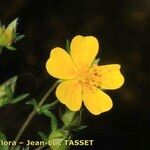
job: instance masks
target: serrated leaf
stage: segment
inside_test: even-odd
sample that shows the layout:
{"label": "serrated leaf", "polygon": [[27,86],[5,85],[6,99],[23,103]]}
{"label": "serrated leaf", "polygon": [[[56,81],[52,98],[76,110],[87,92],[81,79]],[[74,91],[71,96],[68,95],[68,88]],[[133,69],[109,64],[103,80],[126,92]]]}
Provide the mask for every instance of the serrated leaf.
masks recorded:
{"label": "serrated leaf", "polygon": [[[4,145],[0,144],[0,150],[9,150],[9,146],[8,145]],[[0,132],[0,141],[7,141],[7,140],[4,134]]]}

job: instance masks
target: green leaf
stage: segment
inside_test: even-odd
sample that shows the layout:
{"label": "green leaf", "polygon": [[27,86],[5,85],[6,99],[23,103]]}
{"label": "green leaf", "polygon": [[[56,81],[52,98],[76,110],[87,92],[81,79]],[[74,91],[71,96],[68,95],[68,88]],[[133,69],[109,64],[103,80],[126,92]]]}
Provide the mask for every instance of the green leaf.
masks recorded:
{"label": "green leaf", "polygon": [[61,120],[62,120],[64,124],[63,128],[69,130],[73,130],[78,128],[81,124],[82,110],[81,110],[77,112],[72,111],[68,109],[66,109],[66,111],[61,118]]}
{"label": "green leaf", "polygon": [[64,141],[65,140],[70,140],[71,138],[71,136],[68,130],[56,129],[58,130],[56,130],[50,134],[49,139],[49,141],[56,143],[61,143],[59,144],[51,144],[50,146],[51,150],[68,150],[69,149],[69,145],[66,145]]}
{"label": "green leaf", "polygon": [[93,63],[94,64],[98,65],[98,64],[100,60],[101,59],[95,59]]}
{"label": "green leaf", "polygon": [[27,93],[25,94],[20,95],[13,99],[12,99],[10,103],[14,104],[23,100],[30,95]]}
{"label": "green leaf", "polygon": [[11,87],[12,93],[14,93],[16,84],[18,77],[19,76],[15,76],[5,82],[4,85],[9,86]]}
{"label": "green leaf", "polygon": [[17,80],[18,77],[16,76],[8,80],[1,85],[0,86],[0,107],[6,104],[10,103],[10,102],[12,99],[14,93]]}
{"label": "green leaf", "polygon": [[22,147],[18,146],[17,147],[16,146],[14,150],[20,150],[21,148]]}
{"label": "green leaf", "polygon": [[17,49],[15,47],[11,46],[9,46],[5,47],[9,50],[15,51]]}
{"label": "green leaf", "polygon": [[46,105],[41,106],[41,111],[52,109],[58,102],[57,100],[49,104],[44,104]]}
{"label": "green leaf", "polygon": [[51,118],[51,130],[54,131],[56,130],[58,125],[57,124],[57,120],[54,114],[51,112],[47,110],[46,109],[43,113],[44,115],[50,118]]}
{"label": "green leaf", "polygon": [[12,32],[12,34],[15,34],[17,29],[17,26],[18,18],[14,19],[8,26],[7,25],[6,32]]}
{"label": "green leaf", "polygon": [[26,36],[24,35],[17,35],[16,34],[15,39],[16,42],[21,40]]}
{"label": "green leaf", "polygon": [[47,141],[48,139],[48,135],[46,135],[46,134],[42,132],[38,132],[39,135],[43,141]]}
{"label": "green leaf", "polygon": [[[1,145],[0,143],[0,150],[9,150],[9,146],[7,145]],[[0,141],[7,141],[7,140],[4,134],[0,132]]]}
{"label": "green leaf", "polygon": [[79,132],[79,131],[84,129],[88,127],[87,125],[82,125],[77,128],[72,129],[77,132]]}
{"label": "green leaf", "polygon": [[30,148],[28,147],[24,148],[22,149],[24,150],[30,150]]}
{"label": "green leaf", "polygon": [[67,126],[73,121],[75,114],[75,112],[68,109],[66,109],[66,111],[62,117],[62,120],[65,126]]}
{"label": "green leaf", "polygon": [[70,51],[70,42],[67,38],[66,43],[66,49],[69,53]]}
{"label": "green leaf", "polygon": [[7,27],[7,29],[4,25],[3,27],[0,23],[0,45],[1,47],[5,47],[9,50],[12,50],[13,51],[17,49],[12,46],[13,42],[15,42],[21,40],[24,36],[25,35],[20,35],[17,33],[16,32],[17,30],[18,18],[14,19]]}
{"label": "green leaf", "polygon": [[40,114],[40,110],[41,110],[39,106],[39,105],[35,99],[31,99],[31,100],[25,103],[28,105],[32,105],[36,111]]}

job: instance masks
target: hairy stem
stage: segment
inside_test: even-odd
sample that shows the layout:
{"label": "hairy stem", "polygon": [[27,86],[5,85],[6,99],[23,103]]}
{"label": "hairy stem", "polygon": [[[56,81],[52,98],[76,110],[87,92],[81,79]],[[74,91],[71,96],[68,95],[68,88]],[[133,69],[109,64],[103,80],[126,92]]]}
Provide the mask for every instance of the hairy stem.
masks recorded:
{"label": "hairy stem", "polygon": [[[37,112],[34,108],[33,111],[29,114],[27,118],[18,132],[16,137],[15,140],[17,142],[18,142],[23,133],[27,127],[34,116],[35,116]],[[60,82],[56,81],[53,85],[47,92],[44,96],[39,103],[39,106],[42,106],[44,102],[45,102],[48,97],[52,92],[58,84]],[[15,146],[12,146],[10,149],[10,150],[14,150]]]}

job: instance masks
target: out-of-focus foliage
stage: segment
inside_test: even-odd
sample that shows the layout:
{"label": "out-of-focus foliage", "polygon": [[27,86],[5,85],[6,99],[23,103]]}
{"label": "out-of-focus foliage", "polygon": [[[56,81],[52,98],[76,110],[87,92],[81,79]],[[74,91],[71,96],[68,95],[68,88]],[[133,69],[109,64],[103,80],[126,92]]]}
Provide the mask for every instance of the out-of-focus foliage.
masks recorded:
{"label": "out-of-focus foliage", "polygon": [[60,144],[52,145],[54,144],[50,145],[50,149],[53,150],[68,150],[68,148],[69,146],[65,144],[64,140],[69,140],[71,138],[68,130],[56,129],[58,130],[53,131],[50,135],[48,140],[52,142],[53,143],[58,143]]}
{"label": "out-of-focus foliage", "polygon": [[[0,150],[9,150],[9,146],[7,145],[0,144]],[[0,141],[7,141],[7,140],[4,134],[0,132]]]}
{"label": "out-of-focus foliage", "polygon": [[26,98],[29,94],[23,94],[16,97],[14,97],[14,95],[17,79],[18,77],[16,76],[8,80],[2,84],[0,86],[0,107],[1,107],[7,104],[13,104],[18,102]]}
{"label": "out-of-focus foliage", "polygon": [[17,23],[18,19],[16,19],[12,21],[7,27],[7,28],[3,25],[0,24],[0,47],[5,47],[9,50],[15,50],[17,49],[13,47],[12,44],[14,42],[16,42],[20,40],[24,37],[24,35],[20,35],[16,32],[17,30]]}

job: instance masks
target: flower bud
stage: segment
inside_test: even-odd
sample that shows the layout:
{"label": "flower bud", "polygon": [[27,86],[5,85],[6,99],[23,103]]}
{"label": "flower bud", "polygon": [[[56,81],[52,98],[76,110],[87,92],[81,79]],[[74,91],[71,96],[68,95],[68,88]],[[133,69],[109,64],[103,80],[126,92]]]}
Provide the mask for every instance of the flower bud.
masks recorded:
{"label": "flower bud", "polygon": [[16,76],[8,80],[1,85],[0,86],[0,107],[1,107],[6,104],[9,103],[12,98],[14,93],[17,80],[18,77]]}
{"label": "flower bud", "polygon": [[0,46],[3,47],[7,47],[11,46],[11,45],[15,39],[16,34],[17,20],[19,19],[16,19],[10,23],[7,27],[6,30],[4,26],[0,26]]}
{"label": "flower bud", "polygon": [[48,141],[48,145],[50,146],[51,150],[68,150],[69,148],[69,146],[65,144],[65,141],[63,140],[69,140],[71,137],[68,130],[56,129],[58,130],[53,131],[50,135]]}
{"label": "flower bud", "polygon": [[81,112],[75,112],[67,109],[63,116],[62,115],[62,120],[64,124],[65,128],[70,129],[79,127],[81,123]]}

